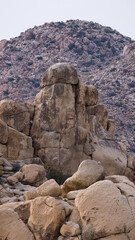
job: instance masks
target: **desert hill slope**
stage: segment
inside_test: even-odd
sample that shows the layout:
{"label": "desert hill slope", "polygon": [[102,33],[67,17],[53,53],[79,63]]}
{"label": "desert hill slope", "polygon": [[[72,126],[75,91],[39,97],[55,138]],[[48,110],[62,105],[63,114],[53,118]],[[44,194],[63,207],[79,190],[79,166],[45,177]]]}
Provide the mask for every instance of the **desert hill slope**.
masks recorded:
{"label": "desert hill slope", "polygon": [[[128,141],[128,144],[134,152],[133,138],[134,128],[134,114],[133,110],[134,86],[133,82],[135,77],[134,68],[134,55],[130,59],[131,53],[127,52],[126,56],[122,57],[123,48],[133,42],[130,38],[124,36],[108,27],[104,27],[96,23],[77,20],[70,20],[65,23],[61,22],[53,23],[45,23],[44,25],[30,29],[23,33],[18,37],[14,38],[9,41],[0,41],[0,100],[7,98],[19,101],[33,101],[35,95],[39,90],[40,79],[44,71],[51,65],[58,62],[67,62],[73,65],[78,70],[80,78],[81,78],[88,84],[94,84],[98,89],[100,93],[102,101],[107,107],[111,115],[116,121],[117,135],[125,135]],[[132,71],[128,70],[132,65]]]}

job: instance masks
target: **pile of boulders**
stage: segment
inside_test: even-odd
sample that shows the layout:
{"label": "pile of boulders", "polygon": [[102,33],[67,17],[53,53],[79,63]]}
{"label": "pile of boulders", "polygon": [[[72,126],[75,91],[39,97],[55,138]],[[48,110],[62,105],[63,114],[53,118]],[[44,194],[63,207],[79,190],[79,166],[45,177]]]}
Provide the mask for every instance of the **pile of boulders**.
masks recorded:
{"label": "pile of boulders", "polygon": [[[105,177],[104,173],[105,173],[103,166],[99,163],[93,160],[84,160],[79,167],[77,171],[60,186],[58,184],[54,179],[47,180],[39,186],[26,192],[25,195],[25,201],[21,202],[8,203],[0,206],[0,224],[1,228],[0,235],[0,239],[4,240],[7,236],[12,240],[16,239],[17,240],[23,239],[40,240],[90,240],[98,239],[109,240],[128,240],[126,239],[134,240],[135,232],[135,185],[126,176],[114,175]],[[15,224],[18,228],[13,228]]]}

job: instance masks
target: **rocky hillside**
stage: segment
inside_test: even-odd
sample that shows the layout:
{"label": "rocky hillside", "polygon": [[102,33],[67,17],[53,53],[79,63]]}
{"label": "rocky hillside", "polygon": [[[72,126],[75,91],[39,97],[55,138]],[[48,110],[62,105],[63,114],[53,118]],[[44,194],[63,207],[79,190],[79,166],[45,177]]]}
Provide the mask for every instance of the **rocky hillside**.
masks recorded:
{"label": "rocky hillside", "polygon": [[[0,99],[9,98],[18,101],[33,101],[35,94],[39,91],[39,87],[41,76],[43,73],[51,64],[59,62],[67,62],[72,64],[78,71],[80,76],[86,84],[93,84],[98,88],[102,100],[107,106],[111,116],[117,120],[116,123],[117,135],[126,136],[128,147],[134,151],[133,125],[134,123],[133,109],[134,85],[131,84],[134,80],[134,70],[130,75],[128,70],[132,65],[132,70],[134,67],[134,59],[129,57],[132,55],[128,52],[126,56],[122,57],[123,47],[132,43],[131,39],[122,35],[116,31],[108,27],[104,27],[96,23],[76,20],[76,21],[69,20],[65,23],[61,22],[53,23],[45,23],[44,25],[30,29],[23,33],[18,37],[14,38],[9,41],[4,40],[0,42]],[[117,65],[117,71],[115,69],[114,65]],[[125,140],[123,136],[123,142]],[[121,107],[121,102],[123,103]]]}

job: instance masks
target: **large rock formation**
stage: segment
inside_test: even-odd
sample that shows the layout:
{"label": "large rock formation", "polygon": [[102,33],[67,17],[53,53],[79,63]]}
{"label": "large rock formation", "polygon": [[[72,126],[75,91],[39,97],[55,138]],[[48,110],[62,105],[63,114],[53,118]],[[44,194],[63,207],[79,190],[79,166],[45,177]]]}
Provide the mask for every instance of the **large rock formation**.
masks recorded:
{"label": "large rock formation", "polygon": [[81,161],[85,159],[93,159],[101,162],[105,169],[105,174],[124,174],[127,164],[127,159],[126,154],[115,140],[114,137],[114,122],[108,119],[108,115],[107,111],[103,105],[98,103],[98,92],[94,86],[85,86],[79,79],[76,71],[73,67],[66,63],[59,64],[56,64],[49,68],[43,75],[41,83],[41,87],[42,89],[35,99],[35,109],[31,131],[31,135],[33,140],[33,145],[35,150],[35,154],[41,158],[43,162],[52,167],[58,169],[64,173],[69,174],[74,173],[77,169]]}
{"label": "large rock formation", "polygon": [[123,150],[123,146],[115,141],[114,134],[115,126],[114,121],[108,119],[108,113],[104,105],[98,102],[98,90],[92,85],[88,86],[84,85],[78,77],[76,70],[70,65],[66,63],[60,63],[52,66],[44,73],[41,82],[41,90],[36,96],[34,104],[26,103],[17,103],[11,100],[10,101],[4,100],[0,102],[0,151],[4,157],[11,161],[16,160],[25,160],[33,158],[33,147],[34,149],[34,154],[42,159],[45,165],[49,166],[70,175],[76,171],[80,163],[85,159],[100,161],[104,167],[106,175],[115,174],[124,174],[127,166],[127,159],[125,150]]}

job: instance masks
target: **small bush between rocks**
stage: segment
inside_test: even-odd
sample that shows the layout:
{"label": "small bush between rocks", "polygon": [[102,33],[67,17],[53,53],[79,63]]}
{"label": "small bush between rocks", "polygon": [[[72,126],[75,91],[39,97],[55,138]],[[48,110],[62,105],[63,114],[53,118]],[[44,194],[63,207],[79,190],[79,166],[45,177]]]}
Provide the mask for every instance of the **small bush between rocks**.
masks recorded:
{"label": "small bush between rocks", "polygon": [[63,184],[66,179],[70,177],[70,175],[65,175],[60,171],[56,169],[52,168],[49,166],[45,165],[46,173],[47,180],[48,179],[54,179],[59,185]]}
{"label": "small bush between rocks", "polygon": [[16,172],[20,170],[20,168],[21,168],[19,163],[12,163],[12,168],[13,172]]}

